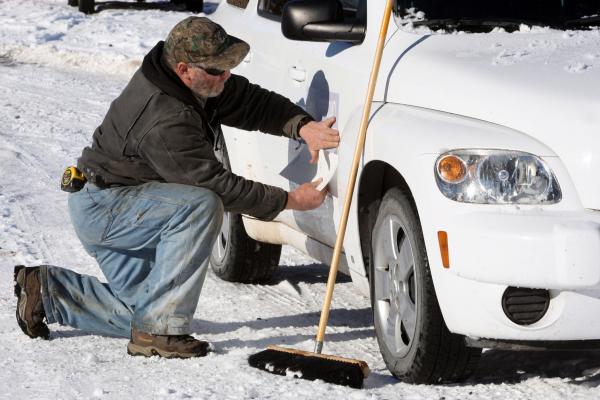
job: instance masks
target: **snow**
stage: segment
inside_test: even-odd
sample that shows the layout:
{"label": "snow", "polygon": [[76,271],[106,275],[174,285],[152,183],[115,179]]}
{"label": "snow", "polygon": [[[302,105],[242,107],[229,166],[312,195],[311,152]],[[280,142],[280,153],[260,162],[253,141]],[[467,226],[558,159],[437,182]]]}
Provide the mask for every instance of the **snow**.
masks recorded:
{"label": "snow", "polygon": [[[271,285],[241,285],[221,281],[209,273],[192,326],[195,336],[210,341],[214,350],[207,357],[193,360],[172,360],[136,358],[126,355],[126,339],[98,336],[52,324],[51,341],[32,340],[23,335],[15,322],[12,271],[13,264],[49,264],[69,267],[82,273],[100,276],[100,270],[81,247],[68,219],[65,194],[58,189],[62,168],[73,163],[90,140],[93,129],[101,122],[111,100],[118,95],[146,52],[167,33],[171,26],[189,14],[172,12],[108,10],[86,17],[67,5],[67,0],[0,0],[0,245],[0,399],[126,399],[288,399],[311,398],[352,399],[592,399],[600,397],[600,358],[593,353],[563,352],[546,353],[486,351],[474,377],[460,385],[422,386],[400,383],[390,375],[382,360],[374,336],[369,300],[359,295],[348,278],[341,276],[335,292],[324,352],[367,361],[372,371],[362,390],[292,378],[272,375],[247,366],[247,357],[273,344],[311,350],[326,282],[327,268],[285,246],[279,271]],[[571,72],[582,73],[586,68],[577,61],[594,68],[599,62],[599,55],[594,51],[573,62]],[[593,33],[564,33],[566,41],[588,40]],[[519,55],[504,45],[494,49],[496,54]],[[528,47],[529,56],[538,54],[539,47]],[[555,33],[550,39],[555,42],[562,33]],[[533,35],[521,32],[513,35]]]}

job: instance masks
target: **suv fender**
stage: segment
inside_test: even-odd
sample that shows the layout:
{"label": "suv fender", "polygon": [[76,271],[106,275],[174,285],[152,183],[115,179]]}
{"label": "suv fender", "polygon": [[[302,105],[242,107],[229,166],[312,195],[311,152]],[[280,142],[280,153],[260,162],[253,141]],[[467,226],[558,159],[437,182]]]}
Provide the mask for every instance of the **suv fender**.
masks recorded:
{"label": "suv fender", "polygon": [[[475,148],[517,150],[551,158],[556,156],[549,148],[525,134],[508,128],[482,121],[437,111],[397,104],[374,102],[357,184],[351,209],[344,246],[351,276],[363,293],[368,293],[368,264],[371,253],[371,234],[381,199],[389,188],[398,187],[409,192],[413,199],[420,218],[434,285],[440,301],[440,306],[444,315],[446,298],[451,293],[440,293],[439,287],[449,287],[440,283],[447,271],[442,266],[436,231],[444,229],[443,216],[438,215],[440,202],[459,208],[465,207],[465,203],[458,203],[444,197],[437,187],[434,174],[435,161],[440,154],[453,149]],[[345,195],[347,181],[361,114],[357,112],[344,128],[340,145],[337,186],[337,194],[341,200]],[[485,204],[477,207],[490,207]]]}

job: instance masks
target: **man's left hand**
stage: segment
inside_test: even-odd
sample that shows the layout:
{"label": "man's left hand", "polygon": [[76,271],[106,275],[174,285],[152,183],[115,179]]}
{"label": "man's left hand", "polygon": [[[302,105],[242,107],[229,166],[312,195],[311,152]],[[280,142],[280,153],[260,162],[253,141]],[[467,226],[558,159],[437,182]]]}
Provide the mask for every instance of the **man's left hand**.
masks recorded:
{"label": "man's left hand", "polygon": [[313,121],[308,123],[301,128],[299,134],[307,144],[311,154],[311,158],[310,163],[313,164],[318,161],[318,152],[322,149],[329,149],[338,147],[340,140],[339,131],[330,127],[336,122],[336,117],[331,117],[319,122]]}

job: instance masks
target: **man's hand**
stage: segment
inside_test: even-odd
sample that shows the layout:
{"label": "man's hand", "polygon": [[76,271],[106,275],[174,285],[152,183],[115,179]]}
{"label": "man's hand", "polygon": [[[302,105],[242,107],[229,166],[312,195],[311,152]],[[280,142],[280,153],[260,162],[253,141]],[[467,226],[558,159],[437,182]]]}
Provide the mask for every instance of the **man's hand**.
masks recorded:
{"label": "man's hand", "polygon": [[288,209],[303,211],[315,209],[321,205],[326,197],[327,193],[326,188],[320,191],[315,188],[322,182],[322,178],[320,178],[313,182],[303,184],[288,194],[288,200],[285,208]]}
{"label": "man's hand", "polygon": [[307,144],[311,154],[311,158],[310,163],[313,164],[317,162],[318,158],[318,153],[320,149],[329,149],[338,147],[340,140],[339,131],[330,127],[336,122],[336,117],[331,117],[319,122],[312,121],[303,126],[300,130],[299,134]]}

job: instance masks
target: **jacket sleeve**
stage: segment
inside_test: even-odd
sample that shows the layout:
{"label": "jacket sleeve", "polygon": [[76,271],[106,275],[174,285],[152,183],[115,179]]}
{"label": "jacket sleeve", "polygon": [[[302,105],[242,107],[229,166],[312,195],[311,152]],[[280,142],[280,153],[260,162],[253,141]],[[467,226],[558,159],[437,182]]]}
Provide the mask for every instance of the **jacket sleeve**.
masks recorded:
{"label": "jacket sleeve", "polygon": [[211,144],[202,130],[203,124],[201,119],[191,110],[185,109],[178,115],[159,121],[144,137],[139,145],[138,152],[161,177],[167,182],[184,184],[202,187],[212,190],[222,199],[226,211],[247,214],[263,220],[271,220],[284,209],[287,202],[287,192],[282,189],[249,180],[234,174],[226,169],[216,158]]}
{"label": "jacket sleeve", "polygon": [[293,139],[299,139],[295,127],[291,129],[283,129],[289,121],[295,118],[296,125],[300,120],[299,116],[312,118],[308,113],[285,97],[251,83],[244,77],[232,74],[226,83],[223,92],[214,99],[209,99],[216,106],[219,123],[245,130],[258,130],[265,133],[289,137]]}

